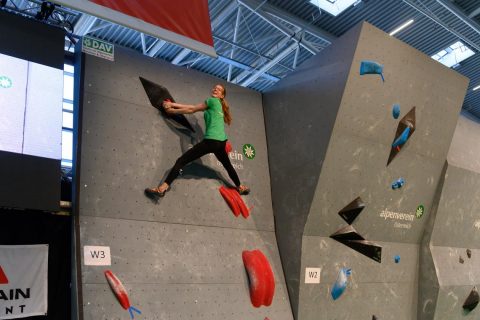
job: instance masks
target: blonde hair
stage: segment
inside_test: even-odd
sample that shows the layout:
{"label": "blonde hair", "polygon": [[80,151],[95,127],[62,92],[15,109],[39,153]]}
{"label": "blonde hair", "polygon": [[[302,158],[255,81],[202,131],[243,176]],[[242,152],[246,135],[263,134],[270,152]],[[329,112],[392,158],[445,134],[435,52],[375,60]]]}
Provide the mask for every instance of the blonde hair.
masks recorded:
{"label": "blonde hair", "polygon": [[232,121],[232,117],[230,113],[230,110],[228,102],[225,100],[226,92],[226,88],[222,85],[218,84],[222,87],[224,97],[220,99],[222,106],[222,110],[224,114],[224,122],[228,125],[230,125]]}

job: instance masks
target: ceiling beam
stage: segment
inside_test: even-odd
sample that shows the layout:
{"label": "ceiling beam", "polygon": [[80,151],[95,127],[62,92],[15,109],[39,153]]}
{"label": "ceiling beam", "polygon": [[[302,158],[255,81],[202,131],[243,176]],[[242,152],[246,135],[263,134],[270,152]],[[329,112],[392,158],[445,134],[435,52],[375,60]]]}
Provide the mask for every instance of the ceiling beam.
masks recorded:
{"label": "ceiling beam", "polygon": [[151,57],[155,57],[159,52],[161,49],[166,43],[166,41],[158,39],[157,40],[157,41],[152,47],[147,50],[146,55]]}
{"label": "ceiling beam", "polygon": [[[239,25],[240,24],[241,12],[242,7],[238,5],[236,20],[233,37],[233,43],[236,43],[237,41],[237,37]],[[230,82],[231,78],[232,70],[232,64],[229,64],[228,69],[227,77],[227,81]],[[230,56],[231,60],[232,59],[234,54],[235,48],[236,47],[232,45]]]}
{"label": "ceiling beam", "polygon": [[257,0],[239,0],[240,3],[251,8],[258,8],[261,4],[261,6],[258,10],[281,19],[304,30],[313,35],[329,43],[338,38],[322,29],[310,24],[303,20],[288,12],[278,8],[268,3],[261,3]]}
{"label": "ceiling beam", "polygon": [[80,37],[81,37],[89,33],[93,26],[96,22],[98,20],[97,18],[84,13],[85,14],[81,14],[80,18],[77,21],[74,26],[74,34]]}
{"label": "ceiling beam", "polygon": [[273,26],[281,32],[286,36],[290,38],[297,42],[314,55],[320,51],[312,45],[307,41],[302,38],[298,39],[297,32],[294,31],[275,20],[268,14],[263,10],[263,7],[259,7],[254,1],[248,0],[238,0],[243,6],[250,10],[261,18],[268,23]]}
{"label": "ceiling beam", "polygon": [[479,7],[473,10],[468,16],[468,17],[472,19],[478,15],[480,15],[480,5]]}
{"label": "ceiling beam", "polygon": [[[218,56],[217,60],[225,63],[230,64],[241,69],[248,71],[248,73],[254,72],[258,70],[250,66],[230,58],[217,54]],[[276,77],[267,73],[263,73],[261,76],[266,79],[272,81],[276,82],[280,80],[280,78]]]}
{"label": "ceiling beam", "polygon": [[402,1],[421,13],[442,27],[446,30],[453,34],[457,37],[462,40],[473,48],[480,52],[480,45],[478,45],[463,35],[454,30],[445,22],[441,20],[435,15],[431,13],[428,9],[423,6],[419,6],[418,4],[411,0],[402,0]]}
{"label": "ceiling beam", "polygon": [[298,47],[298,46],[297,42],[293,42],[291,45],[286,48],[280,53],[272,60],[268,63],[264,65],[264,66],[241,83],[242,86],[246,87],[252,83],[260,77],[260,76],[271,68],[280,61],[286,57]]}
{"label": "ceiling beam", "polygon": [[142,49],[142,53],[145,54],[146,54],[146,44],[145,37],[144,33],[141,32],[140,34]]}
{"label": "ceiling beam", "polygon": [[[224,19],[228,17],[238,6],[237,2],[235,1],[231,1],[226,7],[222,9],[219,13],[211,22],[211,26],[212,32],[220,25],[220,23],[224,21]],[[177,65],[191,52],[191,50],[184,48],[177,54],[171,62],[172,64]]]}
{"label": "ceiling beam", "polygon": [[448,3],[442,0],[437,0],[437,2],[453,14],[467,25],[477,33],[480,34],[480,26],[475,22],[467,16],[464,13],[451,3]]}
{"label": "ceiling beam", "polygon": [[[256,56],[259,58],[263,58],[264,60],[268,61],[272,60],[271,55],[273,55],[274,51],[276,51],[278,47],[282,47],[291,39],[287,38],[284,38],[279,42],[265,54],[260,54],[244,46],[226,39],[218,36],[214,36],[215,39],[219,40],[244,51]],[[287,70],[292,71],[293,71],[293,69],[283,64],[279,64]]]}

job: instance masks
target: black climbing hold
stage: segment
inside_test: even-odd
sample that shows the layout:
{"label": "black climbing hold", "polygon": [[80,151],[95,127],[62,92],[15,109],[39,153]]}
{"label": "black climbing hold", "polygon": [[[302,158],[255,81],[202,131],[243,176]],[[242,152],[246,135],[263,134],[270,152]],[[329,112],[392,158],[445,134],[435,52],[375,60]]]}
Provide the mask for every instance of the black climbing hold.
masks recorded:
{"label": "black climbing hold", "polygon": [[355,199],[341,210],[338,213],[349,225],[353,223],[353,222],[360,213],[365,207],[365,205],[360,197],[358,197]]}
{"label": "black climbing hold", "polygon": [[381,261],[382,248],[376,244],[366,240],[350,225],[349,225],[334,233],[330,237],[345,245],[362,254],[380,263]]}
{"label": "black climbing hold", "polygon": [[174,102],[174,100],[167,88],[143,78],[139,77],[141,82],[148,97],[152,106],[159,110],[166,121],[176,128],[185,130],[186,129],[192,132],[196,132],[195,131],[192,126],[187,119],[183,114],[168,114],[163,107],[163,102],[167,100]]}
{"label": "black climbing hold", "polygon": [[470,260],[471,256],[471,252],[472,253],[470,249],[468,249],[466,250],[467,256]]}
{"label": "black climbing hold", "polygon": [[463,257],[459,256],[459,263],[463,264],[464,262],[464,261]]}
{"label": "black climbing hold", "polygon": [[463,305],[463,309],[470,312],[471,311],[474,309],[475,309],[479,302],[479,295],[477,290],[474,286],[469,295],[466,299]]}

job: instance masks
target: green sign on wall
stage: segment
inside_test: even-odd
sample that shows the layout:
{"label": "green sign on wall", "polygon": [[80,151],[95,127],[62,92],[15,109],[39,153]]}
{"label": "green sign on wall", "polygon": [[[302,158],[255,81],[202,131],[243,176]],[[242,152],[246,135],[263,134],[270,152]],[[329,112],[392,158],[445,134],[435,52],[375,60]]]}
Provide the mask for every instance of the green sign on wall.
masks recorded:
{"label": "green sign on wall", "polygon": [[114,45],[110,43],[101,40],[86,36],[82,37],[82,52],[106,59],[114,62]]}

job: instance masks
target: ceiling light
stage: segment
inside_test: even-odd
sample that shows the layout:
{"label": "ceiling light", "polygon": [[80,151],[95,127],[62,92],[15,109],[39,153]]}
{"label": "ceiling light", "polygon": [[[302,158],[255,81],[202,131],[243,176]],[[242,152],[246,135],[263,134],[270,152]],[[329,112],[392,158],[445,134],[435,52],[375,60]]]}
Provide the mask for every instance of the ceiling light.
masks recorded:
{"label": "ceiling light", "polygon": [[474,88],[473,87],[473,91],[475,91],[479,89],[480,89],[480,85],[478,86]]}
{"label": "ceiling light", "polygon": [[404,29],[414,22],[414,19],[411,19],[409,20],[397,28],[392,31],[389,35],[392,36],[399,32],[400,31]]}
{"label": "ceiling light", "polygon": [[329,13],[334,16],[336,16],[343,12],[345,10],[352,5],[361,1],[355,0],[310,0],[310,3]]}

